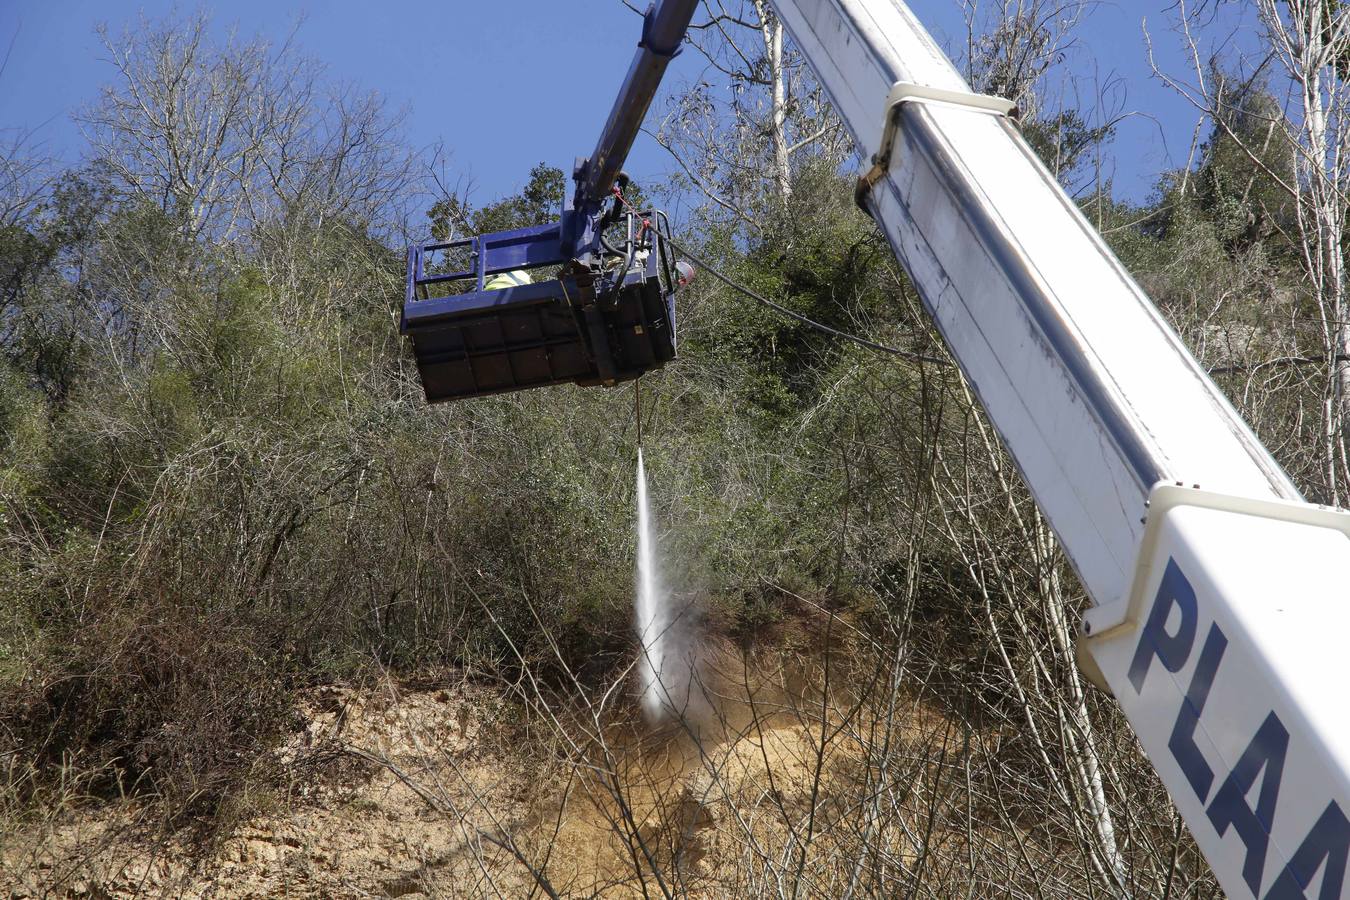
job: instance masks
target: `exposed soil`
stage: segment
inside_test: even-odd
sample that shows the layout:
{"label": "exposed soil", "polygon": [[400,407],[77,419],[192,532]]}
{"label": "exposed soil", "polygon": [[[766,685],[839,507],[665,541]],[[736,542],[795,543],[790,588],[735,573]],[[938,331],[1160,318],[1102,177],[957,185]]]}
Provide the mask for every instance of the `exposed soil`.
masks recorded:
{"label": "exposed soil", "polygon": [[[0,882],[12,897],[179,897],[220,898],[311,896],[439,897],[444,896],[640,896],[644,879],[659,896],[655,878],[678,879],[682,894],[718,896],[722,870],[743,854],[749,838],[774,844],[837,779],[849,779],[856,760],[843,745],[818,754],[819,732],[785,711],[752,716],[743,703],[696,739],[687,731],[656,735],[631,725],[606,725],[587,736],[584,718],[555,729],[521,723],[512,707],[490,692],[467,685],[398,687],[391,682],[374,689],[325,688],[310,695],[303,706],[304,727],[275,752],[292,778],[259,806],[265,810],[204,849],[181,838],[152,839],[138,821],[135,804],[104,804],[21,833],[1,855]],[[332,763],[315,770],[314,758],[328,758]],[[928,727],[916,720],[916,738]]]}

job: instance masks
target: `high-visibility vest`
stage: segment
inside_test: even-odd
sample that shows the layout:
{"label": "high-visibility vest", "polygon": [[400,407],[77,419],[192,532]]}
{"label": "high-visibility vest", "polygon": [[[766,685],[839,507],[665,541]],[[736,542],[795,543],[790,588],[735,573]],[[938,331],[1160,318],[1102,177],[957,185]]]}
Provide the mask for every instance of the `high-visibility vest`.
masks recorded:
{"label": "high-visibility vest", "polygon": [[533,282],[528,273],[522,270],[514,270],[496,274],[486,279],[484,285],[484,290],[494,290],[525,285]]}

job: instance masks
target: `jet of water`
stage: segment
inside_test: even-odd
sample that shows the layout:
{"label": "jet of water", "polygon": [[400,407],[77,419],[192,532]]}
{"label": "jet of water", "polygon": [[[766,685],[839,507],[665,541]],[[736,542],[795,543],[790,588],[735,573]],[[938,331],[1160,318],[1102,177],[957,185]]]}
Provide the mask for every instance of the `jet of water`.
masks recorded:
{"label": "jet of water", "polygon": [[639,448],[637,464],[638,539],[637,586],[635,605],[636,626],[642,650],[639,666],[642,708],[649,721],[656,723],[670,711],[670,699],[662,680],[673,675],[669,668],[671,633],[670,597],[661,584],[658,570],[654,531],[650,511],[643,455]]}

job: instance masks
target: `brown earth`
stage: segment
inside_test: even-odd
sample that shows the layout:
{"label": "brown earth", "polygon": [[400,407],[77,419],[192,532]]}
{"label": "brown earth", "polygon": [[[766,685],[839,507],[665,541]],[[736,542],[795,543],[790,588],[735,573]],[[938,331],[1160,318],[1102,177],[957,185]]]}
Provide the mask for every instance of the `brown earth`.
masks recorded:
{"label": "brown earth", "polygon": [[[770,858],[792,840],[813,807],[852,778],[858,756],[845,741],[820,743],[820,729],[779,689],[773,704],[718,701],[719,713],[697,727],[655,734],[630,722],[606,723],[591,709],[573,710],[565,723],[552,712],[532,722],[499,694],[467,684],[400,686],[389,680],[374,689],[324,688],[303,703],[303,725],[275,754],[286,776],[254,815],[205,848],[182,837],[153,837],[136,803],[104,804],[64,813],[46,826],[20,830],[0,855],[0,884],[11,897],[248,897],[635,896],[668,888],[689,896],[718,896],[745,879],[747,847]],[[944,723],[924,714],[908,723],[914,740],[923,740]]]}

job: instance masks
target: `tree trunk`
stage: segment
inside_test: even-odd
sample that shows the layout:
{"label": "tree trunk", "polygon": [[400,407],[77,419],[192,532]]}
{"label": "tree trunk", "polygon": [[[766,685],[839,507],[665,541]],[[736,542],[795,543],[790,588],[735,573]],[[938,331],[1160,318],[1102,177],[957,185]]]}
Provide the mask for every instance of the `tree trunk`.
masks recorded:
{"label": "tree trunk", "polygon": [[787,96],[786,75],[783,64],[783,46],[784,34],[782,22],[763,0],[756,0],[755,6],[759,14],[762,37],[764,42],[771,86],[771,137],[774,154],[774,174],[779,195],[783,199],[789,198],[792,192],[788,142],[786,133],[787,111]]}

